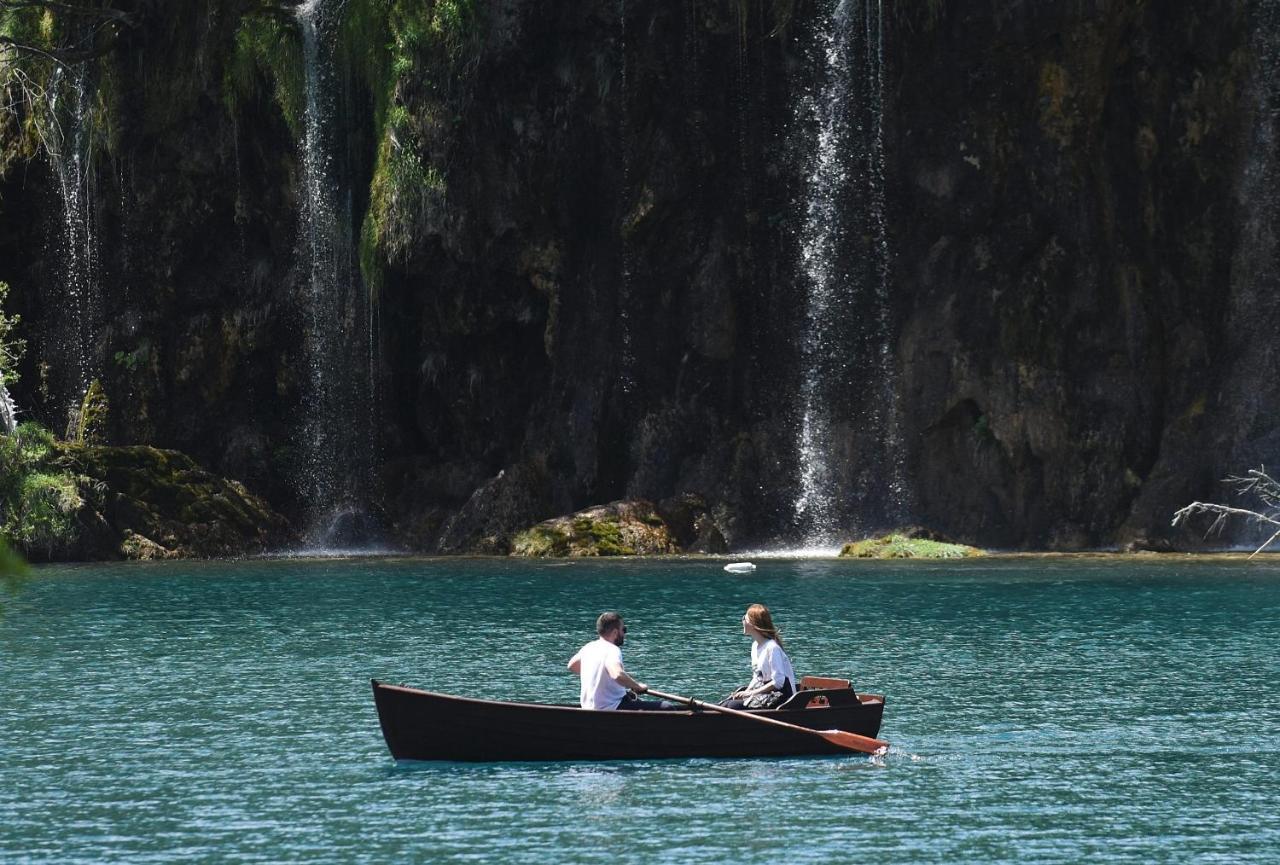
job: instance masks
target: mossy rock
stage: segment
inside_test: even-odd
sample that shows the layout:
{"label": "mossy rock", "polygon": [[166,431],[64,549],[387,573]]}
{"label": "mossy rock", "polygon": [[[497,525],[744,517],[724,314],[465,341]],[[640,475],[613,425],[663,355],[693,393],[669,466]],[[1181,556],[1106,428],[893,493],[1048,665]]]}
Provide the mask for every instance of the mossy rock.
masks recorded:
{"label": "mossy rock", "polygon": [[676,554],[679,550],[667,525],[650,502],[638,500],[615,502],[542,522],[516,535],[513,542],[511,555],[526,557],[580,557]]}
{"label": "mossy rock", "polygon": [[241,484],[207,472],[184,453],[145,446],[113,447],[58,443],[58,463],[76,477],[85,503],[78,518],[83,526],[82,547],[75,557],[90,559],[130,558],[141,559],[231,557],[264,552],[296,540],[286,520]]}
{"label": "mossy rock", "polygon": [[848,543],[841,550],[840,557],[895,559],[915,558],[938,559],[949,559],[979,557],[986,555],[985,551],[971,546],[895,533],[875,538]]}

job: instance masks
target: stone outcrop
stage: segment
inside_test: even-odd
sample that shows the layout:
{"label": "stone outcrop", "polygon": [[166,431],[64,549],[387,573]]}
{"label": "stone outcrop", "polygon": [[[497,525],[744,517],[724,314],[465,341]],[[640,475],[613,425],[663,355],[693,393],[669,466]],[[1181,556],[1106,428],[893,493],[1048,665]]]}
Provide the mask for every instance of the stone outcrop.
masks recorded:
{"label": "stone outcrop", "polygon": [[680,551],[669,529],[652,503],[644,501],[620,501],[587,509],[573,514],[544,521],[516,535],[512,544],[511,555],[529,557],[583,557],[675,554]]}
{"label": "stone outcrop", "polygon": [[904,559],[948,559],[984,557],[985,551],[972,546],[955,543],[935,532],[917,527],[900,529],[883,536],[850,542],[843,546],[839,556],[849,558]]}
{"label": "stone outcrop", "polygon": [[76,477],[83,504],[76,518],[79,528],[74,548],[61,552],[60,558],[99,559],[223,558],[250,555],[284,548],[297,541],[285,519],[237,481],[227,480],[207,472],[182,453],[143,446],[120,447],[60,445],[58,463]]}

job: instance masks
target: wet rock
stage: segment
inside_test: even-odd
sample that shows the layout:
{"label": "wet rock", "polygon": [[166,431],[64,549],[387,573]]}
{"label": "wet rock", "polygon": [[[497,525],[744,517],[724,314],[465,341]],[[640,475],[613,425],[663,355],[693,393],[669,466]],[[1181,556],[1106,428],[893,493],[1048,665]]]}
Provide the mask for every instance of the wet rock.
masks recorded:
{"label": "wet rock", "polygon": [[515,536],[510,555],[532,557],[583,557],[675,554],[680,551],[669,528],[651,502],[640,500],[613,502],[542,522]]}
{"label": "wet rock", "polygon": [[691,492],[659,501],[657,508],[658,513],[666,523],[676,543],[682,552],[714,554],[728,553],[728,545],[722,531],[716,523],[713,512],[703,497]]}
{"label": "wet rock", "polygon": [[434,550],[439,553],[469,553],[493,555],[504,555],[512,549],[512,536],[518,529],[545,515],[549,509],[546,494],[547,484],[544,470],[536,463],[521,463],[500,473],[477,488],[464,505],[443,524]]}

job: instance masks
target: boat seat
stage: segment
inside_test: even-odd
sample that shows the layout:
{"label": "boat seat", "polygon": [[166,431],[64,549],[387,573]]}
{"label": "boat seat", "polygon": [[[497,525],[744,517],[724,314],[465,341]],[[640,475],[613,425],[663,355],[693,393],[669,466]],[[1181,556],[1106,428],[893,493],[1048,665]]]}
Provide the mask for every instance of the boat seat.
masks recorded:
{"label": "boat seat", "polygon": [[859,696],[852,687],[850,680],[815,676],[804,676],[800,681],[799,690],[775,708],[779,710],[799,710],[832,706],[858,705],[861,701]]}
{"label": "boat seat", "polygon": [[851,680],[845,679],[807,675],[801,678],[799,685],[799,690],[816,689],[830,689],[851,688]]}

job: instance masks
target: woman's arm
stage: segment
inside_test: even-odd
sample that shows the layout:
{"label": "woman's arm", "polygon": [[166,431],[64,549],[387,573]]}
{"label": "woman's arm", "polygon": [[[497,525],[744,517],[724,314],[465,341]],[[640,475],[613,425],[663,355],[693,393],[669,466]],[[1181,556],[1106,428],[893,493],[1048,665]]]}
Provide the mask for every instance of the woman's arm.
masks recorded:
{"label": "woman's arm", "polygon": [[779,690],[772,681],[768,681],[763,684],[754,688],[745,688],[733,695],[736,698],[747,698],[759,694],[768,693]]}

